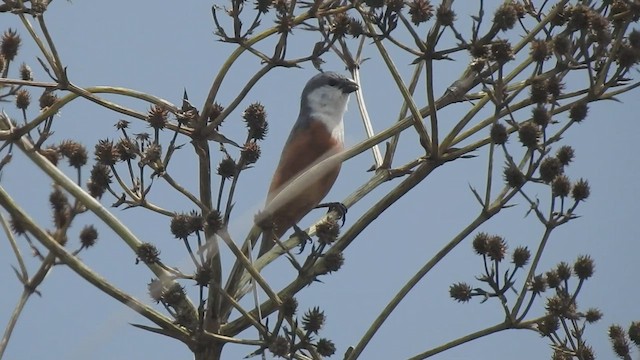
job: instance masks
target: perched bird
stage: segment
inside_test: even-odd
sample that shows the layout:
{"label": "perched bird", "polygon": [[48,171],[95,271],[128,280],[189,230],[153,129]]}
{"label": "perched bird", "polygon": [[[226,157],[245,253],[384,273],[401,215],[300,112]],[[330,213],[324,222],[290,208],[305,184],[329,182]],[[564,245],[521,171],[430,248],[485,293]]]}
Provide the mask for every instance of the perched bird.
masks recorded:
{"label": "perched bird", "polygon": [[347,108],[347,104],[350,94],[358,89],[357,83],[335,72],[325,72],[312,77],[305,86],[301,95],[300,112],[281,153],[280,160],[272,179],[267,198],[264,214],[269,226],[263,226],[264,230],[259,256],[267,252],[286,231],[295,225],[325,197],[333,185],[340,171],[341,163],[336,162],[326,165],[314,172],[309,180],[295,182],[293,186],[288,186],[308,169],[317,163],[343,150],[344,144],[344,133],[343,116]]}

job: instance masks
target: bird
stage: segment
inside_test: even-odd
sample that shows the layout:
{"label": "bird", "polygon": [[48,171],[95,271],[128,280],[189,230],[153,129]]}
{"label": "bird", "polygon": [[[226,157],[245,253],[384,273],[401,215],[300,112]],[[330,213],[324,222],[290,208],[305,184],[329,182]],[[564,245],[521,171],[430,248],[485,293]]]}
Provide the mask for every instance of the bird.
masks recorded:
{"label": "bird", "polygon": [[[274,246],[275,242],[314,208],[318,206],[331,189],[337,178],[341,167],[341,161],[336,161],[316,169],[312,175],[300,176],[320,161],[344,150],[344,127],[343,120],[350,94],[358,90],[359,86],[356,82],[336,72],[323,72],[312,77],[305,86],[301,94],[299,115],[282,150],[279,162],[271,180],[263,216],[269,224],[263,227],[263,235],[258,257],[262,256]],[[298,178],[306,180],[294,182]]]}

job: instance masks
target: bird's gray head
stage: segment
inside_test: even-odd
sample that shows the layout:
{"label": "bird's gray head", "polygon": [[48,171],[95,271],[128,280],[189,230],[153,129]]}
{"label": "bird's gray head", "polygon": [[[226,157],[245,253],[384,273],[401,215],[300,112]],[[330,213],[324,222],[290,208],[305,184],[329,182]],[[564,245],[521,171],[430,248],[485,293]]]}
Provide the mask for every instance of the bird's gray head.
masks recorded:
{"label": "bird's gray head", "polygon": [[296,126],[305,126],[312,119],[323,122],[336,138],[342,141],[344,133],[342,119],[346,110],[350,93],[358,90],[358,86],[356,82],[344,76],[334,72],[325,72],[312,77],[307,83],[301,95],[301,101],[300,112]]}

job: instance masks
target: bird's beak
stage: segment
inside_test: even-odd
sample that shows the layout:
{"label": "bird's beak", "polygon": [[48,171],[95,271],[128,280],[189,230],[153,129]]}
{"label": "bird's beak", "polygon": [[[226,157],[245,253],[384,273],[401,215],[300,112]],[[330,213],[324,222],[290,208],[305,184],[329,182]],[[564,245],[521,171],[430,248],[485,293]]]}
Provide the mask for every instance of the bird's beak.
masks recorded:
{"label": "bird's beak", "polygon": [[359,88],[358,84],[354,81],[350,79],[344,79],[344,80],[340,86],[343,92],[344,93],[348,94],[357,91]]}

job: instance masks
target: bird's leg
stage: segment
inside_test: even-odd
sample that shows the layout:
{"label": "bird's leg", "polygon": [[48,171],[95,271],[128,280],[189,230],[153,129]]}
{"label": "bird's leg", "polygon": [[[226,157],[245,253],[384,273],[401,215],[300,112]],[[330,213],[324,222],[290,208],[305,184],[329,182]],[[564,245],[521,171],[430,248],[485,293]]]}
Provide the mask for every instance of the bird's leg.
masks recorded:
{"label": "bird's leg", "polygon": [[346,216],[348,209],[343,203],[337,202],[330,202],[328,203],[323,203],[316,206],[316,208],[328,208],[328,212],[335,211],[339,214],[339,217],[342,221],[342,226],[344,226],[346,220]]}
{"label": "bird's leg", "polygon": [[306,243],[312,243],[312,240],[308,233],[303,230],[296,224],[293,225],[294,232],[294,236],[296,236],[300,238],[300,249],[298,253],[299,254],[301,254],[304,250],[306,246]]}

